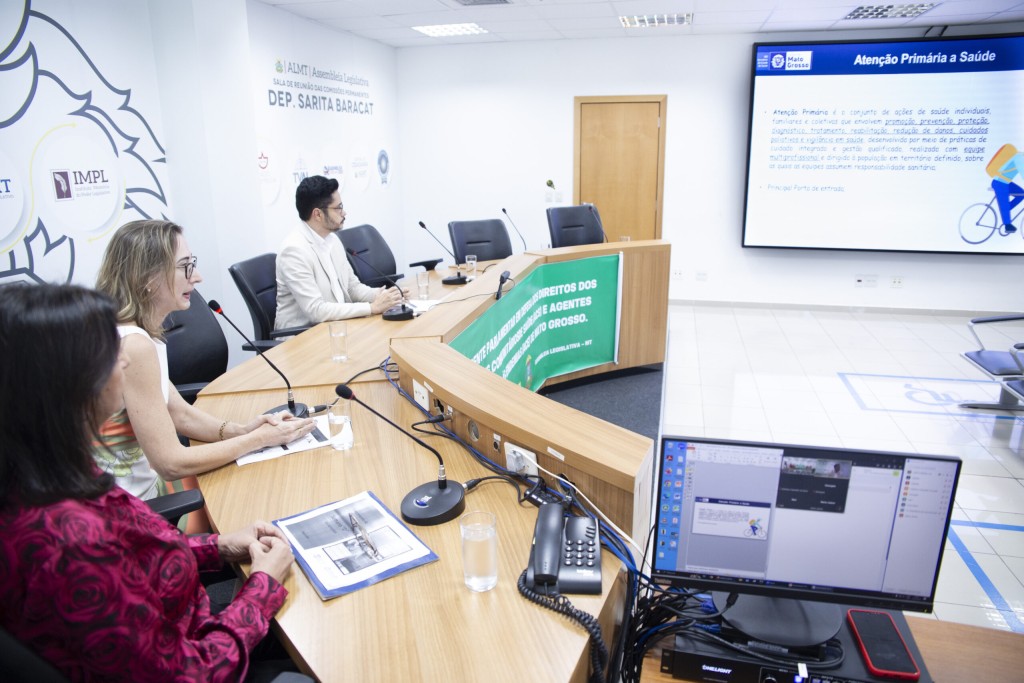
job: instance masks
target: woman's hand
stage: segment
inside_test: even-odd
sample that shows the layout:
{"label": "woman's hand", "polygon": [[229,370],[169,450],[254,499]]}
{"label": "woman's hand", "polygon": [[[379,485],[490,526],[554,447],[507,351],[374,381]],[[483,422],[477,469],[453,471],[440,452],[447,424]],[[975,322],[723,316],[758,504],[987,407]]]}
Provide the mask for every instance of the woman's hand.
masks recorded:
{"label": "woman's hand", "polygon": [[286,411],[272,415],[261,415],[257,421],[259,422],[253,431],[259,436],[264,447],[280,445],[289,443],[310,433],[315,427],[315,421],[310,418],[296,418]]}
{"label": "woman's hand", "polygon": [[290,545],[279,536],[265,536],[253,542],[250,546],[249,551],[252,557],[252,563],[251,568],[253,572],[261,571],[268,574],[280,583],[284,581],[290,572],[294,559]]}
{"label": "woman's hand", "polygon": [[253,559],[251,553],[251,545],[256,542],[263,542],[269,549],[269,538],[275,537],[287,543],[283,533],[275,525],[259,520],[245,528],[231,533],[219,535],[217,543],[219,553],[222,560],[226,562],[247,562]]}

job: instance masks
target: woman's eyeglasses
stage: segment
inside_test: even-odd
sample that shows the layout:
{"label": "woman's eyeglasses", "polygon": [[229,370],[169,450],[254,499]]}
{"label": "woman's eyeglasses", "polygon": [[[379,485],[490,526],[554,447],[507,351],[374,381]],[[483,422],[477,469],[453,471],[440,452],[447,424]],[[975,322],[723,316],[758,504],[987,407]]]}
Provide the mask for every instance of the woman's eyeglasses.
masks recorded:
{"label": "woman's eyeglasses", "polygon": [[183,269],[186,279],[190,279],[192,276],[195,270],[197,262],[197,257],[192,255],[191,259],[185,261],[185,262],[177,264],[177,267]]}

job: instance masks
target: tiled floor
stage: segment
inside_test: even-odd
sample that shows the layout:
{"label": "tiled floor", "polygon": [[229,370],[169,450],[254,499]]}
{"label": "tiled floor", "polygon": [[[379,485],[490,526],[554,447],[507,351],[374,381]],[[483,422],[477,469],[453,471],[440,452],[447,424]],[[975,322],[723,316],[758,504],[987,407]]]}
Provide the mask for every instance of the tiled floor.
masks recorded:
{"label": "tiled floor", "polygon": [[[934,614],[935,618],[1024,633],[1024,413],[968,412],[958,406],[963,401],[996,401],[999,388],[959,355],[977,346],[966,327],[968,315],[673,303],[669,312],[669,336],[661,432],[668,434],[955,455],[964,461],[954,517],[942,564]],[[987,347],[1002,350],[1024,339],[1024,325],[1002,325],[984,332]]]}

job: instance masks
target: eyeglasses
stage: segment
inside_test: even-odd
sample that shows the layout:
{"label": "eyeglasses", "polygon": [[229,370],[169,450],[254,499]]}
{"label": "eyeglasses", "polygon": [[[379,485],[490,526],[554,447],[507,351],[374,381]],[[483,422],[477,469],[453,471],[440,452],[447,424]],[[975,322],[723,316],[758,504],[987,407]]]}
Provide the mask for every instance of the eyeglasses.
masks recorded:
{"label": "eyeglasses", "polygon": [[326,206],[320,207],[322,211],[326,212],[327,209],[333,209],[343,213],[344,208],[344,204],[342,203],[337,206]]}
{"label": "eyeglasses", "polygon": [[184,274],[187,280],[191,278],[195,270],[197,262],[197,256],[192,256],[190,260],[186,260],[186,262],[182,263],[178,263],[176,267],[184,270]]}

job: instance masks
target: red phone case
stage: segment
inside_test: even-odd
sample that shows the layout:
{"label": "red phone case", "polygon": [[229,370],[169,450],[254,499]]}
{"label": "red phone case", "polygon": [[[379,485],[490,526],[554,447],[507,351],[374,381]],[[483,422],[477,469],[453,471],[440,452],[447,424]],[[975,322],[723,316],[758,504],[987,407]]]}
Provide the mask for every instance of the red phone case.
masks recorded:
{"label": "red phone case", "polygon": [[[909,681],[917,681],[920,677],[920,669],[909,648],[904,640],[891,616],[887,612],[873,610],[849,609],[847,617],[850,629],[862,654],[868,670],[872,675]],[[877,615],[884,616],[887,621],[886,630],[891,626],[891,633],[894,637],[891,642],[895,644],[905,652],[909,662],[914,668],[914,672],[890,670],[879,665],[872,660],[872,656],[858,628],[853,613],[861,613],[867,615]]]}

